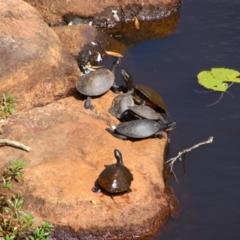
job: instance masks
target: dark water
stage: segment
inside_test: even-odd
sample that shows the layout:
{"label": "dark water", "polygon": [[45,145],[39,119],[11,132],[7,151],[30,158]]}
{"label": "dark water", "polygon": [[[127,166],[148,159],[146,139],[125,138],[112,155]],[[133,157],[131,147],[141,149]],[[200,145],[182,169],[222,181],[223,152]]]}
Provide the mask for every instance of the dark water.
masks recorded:
{"label": "dark water", "polygon": [[171,143],[169,158],[176,156],[179,151],[214,136],[214,143],[200,147],[186,155],[185,164],[185,173],[183,166],[180,162],[174,165],[174,169],[178,179],[178,183],[171,177],[170,182],[175,195],[179,201],[179,207],[176,214],[172,217],[154,239],[178,239],[183,240],[193,239],[197,240],[208,239],[240,239],[240,84],[234,84],[217,104],[210,106],[206,106],[217,101],[220,97],[220,93],[207,91],[197,83],[196,76],[200,71],[214,67],[227,67],[240,70],[240,0],[183,0],[179,24],[175,32],[170,36],[158,40],[146,41],[128,50],[121,67],[132,73],[136,82],[147,85],[157,90],[165,101],[169,109],[170,118],[177,122],[177,128],[170,133]]}

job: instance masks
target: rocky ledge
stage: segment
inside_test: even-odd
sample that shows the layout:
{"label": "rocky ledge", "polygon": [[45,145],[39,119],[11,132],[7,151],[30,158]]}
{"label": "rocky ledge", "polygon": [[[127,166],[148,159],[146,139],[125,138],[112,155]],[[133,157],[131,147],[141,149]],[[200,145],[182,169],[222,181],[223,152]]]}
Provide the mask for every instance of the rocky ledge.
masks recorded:
{"label": "rocky ledge", "polygon": [[[95,107],[95,111],[85,110],[82,101],[73,97],[69,97],[50,104],[44,107],[40,107],[12,116],[5,127],[2,137],[18,141],[28,145],[32,150],[28,153],[6,146],[1,148],[1,166],[12,159],[23,159],[29,164],[24,173],[23,183],[17,185],[15,191],[21,192],[26,200],[26,211],[41,219],[48,220],[56,226],[54,235],[59,239],[72,239],[69,237],[78,237],[75,239],[100,239],[104,236],[108,236],[108,239],[125,239],[129,237],[146,237],[157,231],[166,221],[174,209],[174,198],[166,189],[163,177],[163,161],[166,147],[167,137],[162,139],[147,139],[140,141],[125,141],[115,138],[104,129],[119,122],[107,112],[114,95],[111,91],[100,98],[92,100]],[[113,153],[114,149],[119,149],[123,156],[124,163],[130,170],[134,178],[131,186],[132,192],[117,196],[113,198],[103,193],[95,193],[91,191],[95,181],[105,165],[114,164],[116,160]]]}
{"label": "rocky ledge", "polygon": [[92,0],[88,1],[82,0],[41,0],[43,1],[35,0],[25,0],[34,7],[40,12],[44,19],[48,24],[52,26],[57,25],[63,25],[68,24],[76,18],[82,19],[82,21],[86,21],[90,22],[94,25],[100,27],[114,27],[116,24],[116,22],[124,22],[133,21],[136,17],[140,20],[149,20],[160,19],[168,16],[179,9],[180,5],[180,0],[140,0],[142,1],[134,0],[100,0],[96,1]]}
{"label": "rocky ledge", "polygon": [[[0,164],[1,171],[14,159],[23,159],[28,165],[24,172],[23,180],[16,185],[13,191],[22,193],[25,199],[25,210],[40,219],[50,221],[56,227],[51,239],[116,239],[139,238],[147,239],[159,229],[166,221],[173,211],[176,202],[165,184],[163,175],[165,150],[167,146],[167,135],[161,139],[147,139],[139,141],[122,140],[115,138],[105,130],[109,126],[118,124],[118,120],[107,113],[115,94],[110,91],[99,98],[93,99],[95,110],[84,110],[82,98],[75,90],[75,83],[80,74],[77,62],[55,33],[42,19],[39,13],[31,5],[19,0],[0,2],[0,52],[3,60],[0,64],[0,94],[11,93],[16,97],[18,105],[16,114],[7,119],[1,121],[3,133],[1,137],[21,142],[29,146],[31,150],[27,152],[7,146],[1,147],[0,156],[2,160]],[[100,172],[104,169],[104,165],[115,163],[113,149],[119,149],[122,153],[124,163],[130,170],[134,178],[131,186],[132,192],[116,196],[113,199],[104,193],[93,193],[91,189]]]}

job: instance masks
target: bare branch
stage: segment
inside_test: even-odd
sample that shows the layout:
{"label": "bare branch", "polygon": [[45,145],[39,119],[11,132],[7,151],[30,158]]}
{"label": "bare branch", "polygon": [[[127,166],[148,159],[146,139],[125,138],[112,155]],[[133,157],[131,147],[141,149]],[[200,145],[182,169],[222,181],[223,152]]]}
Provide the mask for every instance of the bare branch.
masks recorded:
{"label": "bare branch", "polygon": [[31,149],[27,146],[23,144],[16,141],[11,140],[7,139],[0,139],[0,146],[3,145],[7,145],[22,149],[29,152],[30,150]]}
{"label": "bare branch", "polygon": [[175,173],[173,171],[173,165],[176,161],[181,159],[182,155],[188,152],[189,152],[194,149],[202,145],[212,143],[213,141],[213,136],[210,136],[208,140],[201,142],[187,149],[182,150],[184,151],[179,152],[177,156],[166,161],[166,162],[164,163],[169,164],[170,168],[170,172],[173,173],[175,178],[176,178]]}

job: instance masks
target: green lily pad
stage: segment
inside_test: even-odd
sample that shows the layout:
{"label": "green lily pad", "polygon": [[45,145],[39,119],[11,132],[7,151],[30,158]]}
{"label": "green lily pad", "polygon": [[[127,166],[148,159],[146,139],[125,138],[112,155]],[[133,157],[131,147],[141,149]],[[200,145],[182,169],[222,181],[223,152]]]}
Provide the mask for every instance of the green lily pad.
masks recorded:
{"label": "green lily pad", "polygon": [[230,84],[230,83],[235,82],[240,83],[240,72],[239,72],[235,70],[224,68],[213,68],[209,71],[204,71],[200,72],[197,76],[199,84],[200,84],[206,88],[209,89],[216,91],[220,91],[223,92],[227,90]]}

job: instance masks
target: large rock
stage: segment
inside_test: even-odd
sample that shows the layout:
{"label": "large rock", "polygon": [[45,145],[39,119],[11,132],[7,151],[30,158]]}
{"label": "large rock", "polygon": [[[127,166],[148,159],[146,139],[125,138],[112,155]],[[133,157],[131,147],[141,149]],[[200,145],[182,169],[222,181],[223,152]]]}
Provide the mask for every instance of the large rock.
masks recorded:
{"label": "large rock", "polygon": [[[36,0],[27,0],[28,3],[37,8],[44,18],[47,23],[52,24],[57,24],[68,23],[72,21],[75,17],[80,17],[84,19],[88,18],[92,20],[93,24],[104,27],[113,27],[116,23],[116,21],[131,21],[136,17],[141,20],[148,20],[159,19],[168,16],[173,12],[177,11],[180,6],[180,0],[144,0],[140,1],[136,0],[120,0],[122,1],[114,0],[97,0],[99,1],[91,0],[87,1],[83,0],[44,0],[40,1]],[[116,12],[113,15],[113,9]]]}
{"label": "large rock", "polygon": [[0,66],[0,96],[3,93],[10,93],[14,95],[18,103],[18,110],[27,109],[38,106],[42,106],[55,100],[70,95],[75,87],[76,78],[80,75],[80,71],[76,62],[72,56],[66,50],[57,36],[42,19],[38,12],[28,4],[20,0],[11,0],[7,1],[0,1],[0,53],[1,57]]}
{"label": "large rock", "polygon": [[102,30],[98,28],[91,26],[87,24],[75,25],[61,26],[51,28],[55,31],[59,38],[73,56],[77,59],[79,64],[83,66],[88,62],[94,63],[98,58],[100,53],[102,57],[106,54],[105,50],[123,53],[123,51],[132,46],[140,43],[147,40],[161,38],[165,37],[173,33],[177,27],[180,15],[179,12],[177,12],[167,17],[163,18],[159,20],[151,21],[140,21],[140,29],[136,29],[134,22],[124,23],[119,23],[113,28],[106,28]]}
{"label": "large rock", "polygon": [[[162,139],[148,139],[140,141],[124,141],[113,137],[105,129],[113,124],[118,124],[118,120],[109,115],[108,110],[115,95],[110,91],[101,97],[93,100],[95,111],[85,110],[80,96],[60,99],[74,93],[76,79],[81,74],[76,62],[69,52],[65,49],[55,33],[42,20],[37,11],[27,4],[19,0],[0,1],[0,52],[2,59],[0,66],[0,94],[7,92],[13,94],[18,102],[18,110],[24,110],[0,123],[4,125],[2,138],[6,138],[24,143],[32,149],[29,153],[7,146],[1,147],[0,156],[0,171],[13,159],[22,159],[28,163],[23,180],[12,190],[23,193],[26,211],[30,212],[40,219],[51,221],[55,226],[54,239],[94,239],[113,238],[124,239],[134,237],[140,237],[146,239],[163,225],[174,209],[174,199],[168,191],[163,178],[163,162],[167,140],[167,135]],[[133,174],[132,192],[117,196],[112,200],[109,196],[102,193],[93,193],[91,189],[100,172],[104,169],[104,165],[115,163],[115,159],[113,153],[114,149],[119,149],[123,155],[123,161]],[[41,9],[55,8],[58,2],[61,7],[62,1],[37,1],[47,5]],[[109,5],[109,1],[100,1],[97,5],[101,8],[105,3]],[[57,18],[61,15],[53,14]],[[71,1],[68,6],[73,6]]]}
{"label": "large rock", "polygon": [[[163,162],[167,137],[160,139],[153,138],[137,141],[121,140],[113,137],[105,129],[113,124],[117,124],[118,120],[114,118],[107,112],[114,95],[111,91],[100,98],[93,99],[94,111],[84,109],[82,101],[72,97],[59,100],[44,107],[40,107],[12,116],[3,129],[4,133],[2,137],[22,142],[32,148],[29,153],[7,146],[1,147],[0,158],[0,170],[4,167],[13,159],[23,159],[29,164],[24,173],[23,182],[15,187],[14,191],[22,193],[25,199],[26,211],[41,219],[51,221],[55,226],[54,239],[103,239],[104,235],[108,239],[124,239],[132,237],[142,237],[146,239],[163,225],[174,209],[174,202],[165,185],[163,177]],[[110,196],[100,193],[93,193],[91,189],[95,181],[105,165],[116,163],[113,152],[116,148],[122,152],[124,164],[130,169],[134,177],[131,188],[132,192],[117,196],[112,200]]]}

